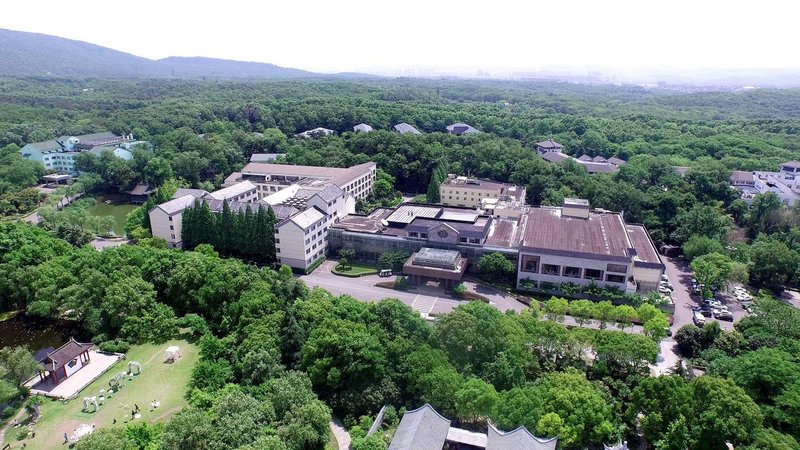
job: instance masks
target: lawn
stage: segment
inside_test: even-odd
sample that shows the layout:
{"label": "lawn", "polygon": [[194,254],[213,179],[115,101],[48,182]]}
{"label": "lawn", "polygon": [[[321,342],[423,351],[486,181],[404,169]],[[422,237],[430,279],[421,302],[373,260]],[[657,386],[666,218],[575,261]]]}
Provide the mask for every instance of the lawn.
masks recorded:
{"label": "lawn", "polygon": [[[41,408],[42,417],[35,426],[35,438],[24,440],[29,450],[58,448],[62,445],[64,433],[71,435],[80,424],[95,424],[97,428],[115,426],[124,427],[131,418],[131,411],[137,403],[142,417],[134,420],[143,420],[149,423],[163,421],[187,404],[184,395],[192,369],[199,358],[199,352],[197,347],[182,340],[175,340],[159,345],[146,344],[132,347],[127,354],[127,358],[114,364],[106,373],[89,385],[75,398],[65,403],[60,401],[47,399]],[[127,381],[118,393],[107,399],[97,412],[83,413],[83,397],[98,395],[101,389],[108,389],[108,382],[115,374],[127,370],[129,361],[140,361],[143,371],[131,381]],[[180,347],[183,356],[172,364],[164,364],[164,350],[170,345],[176,345]],[[10,442],[14,448],[21,442],[16,440],[18,429],[9,428],[3,445]],[[150,403],[153,400],[160,402],[160,406],[151,412]]]}
{"label": "lawn", "polygon": [[379,273],[379,269],[375,266],[363,264],[353,263],[349,263],[346,269],[342,270],[340,265],[335,266],[331,271],[337,275],[349,277],[359,277],[365,275],[373,275]]}

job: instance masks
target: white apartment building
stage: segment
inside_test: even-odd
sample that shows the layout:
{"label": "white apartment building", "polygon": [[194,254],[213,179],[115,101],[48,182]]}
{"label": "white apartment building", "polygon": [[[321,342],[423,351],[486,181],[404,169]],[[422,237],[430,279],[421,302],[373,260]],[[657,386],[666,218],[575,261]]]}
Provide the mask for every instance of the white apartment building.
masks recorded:
{"label": "white apartment building", "polygon": [[194,204],[197,199],[209,194],[207,191],[196,189],[189,190],[179,189],[170,201],[161,204],[151,209],[148,213],[151,226],[151,232],[154,237],[159,237],[166,240],[169,248],[182,248],[182,215],[184,210]]}
{"label": "white apartment building", "polygon": [[298,184],[306,187],[322,187],[332,184],[338,186],[357,199],[365,199],[371,191],[376,177],[376,165],[372,162],[362,164],[346,168],[341,168],[255,163],[251,162],[244,167],[241,172],[235,172],[226,179],[224,186],[229,186],[242,181],[249,181],[256,185],[261,198],[282,190],[294,184]]}
{"label": "white apartment building", "polygon": [[326,252],[327,242],[326,215],[313,206],[277,224],[275,236],[276,256],[278,263],[301,269],[306,269],[323,256]]}
{"label": "white apartment building", "polygon": [[153,236],[164,238],[171,248],[182,248],[182,212],[198,199],[207,203],[213,212],[221,211],[223,202],[227,202],[233,211],[248,207],[255,210],[259,207],[271,207],[278,218],[275,229],[276,255],[278,262],[303,271],[325,255],[327,246],[327,231],[334,224],[355,211],[356,195],[366,197],[371,189],[375,174],[375,163],[369,163],[345,169],[298,166],[284,166],[268,164],[250,164],[250,174],[258,174],[243,180],[242,173],[231,175],[225,188],[211,193],[196,189],[179,189],[173,199],[150,210],[149,214]]}

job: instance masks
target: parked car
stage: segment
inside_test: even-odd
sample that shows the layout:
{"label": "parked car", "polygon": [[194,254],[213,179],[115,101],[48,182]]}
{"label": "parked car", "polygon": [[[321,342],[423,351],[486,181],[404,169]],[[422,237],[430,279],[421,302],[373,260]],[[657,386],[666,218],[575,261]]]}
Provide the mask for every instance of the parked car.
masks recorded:
{"label": "parked car", "polygon": [[379,273],[379,276],[382,277],[388,277],[392,276],[392,270],[390,269],[381,269]]}
{"label": "parked car", "polygon": [[698,310],[703,316],[708,317],[712,317],[713,310],[709,307],[706,306],[698,308]]}
{"label": "parked car", "polygon": [[719,320],[727,321],[729,322],[733,322],[734,318],[732,313],[730,311],[726,310],[721,310],[714,316]]}
{"label": "parked car", "polygon": [[696,326],[701,327],[705,325],[706,321],[706,320],[703,314],[699,311],[694,311],[693,318],[693,322]]}
{"label": "parked car", "polygon": [[662,294],[670,294],[671,292],[667,287],[660,285],[658,289],[658,292]]}

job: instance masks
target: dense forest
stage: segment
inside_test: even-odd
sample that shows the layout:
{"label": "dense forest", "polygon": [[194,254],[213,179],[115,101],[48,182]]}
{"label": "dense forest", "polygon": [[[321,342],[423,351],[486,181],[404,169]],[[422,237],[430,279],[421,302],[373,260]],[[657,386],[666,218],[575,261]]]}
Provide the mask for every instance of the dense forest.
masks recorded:
{"label": "dense forest", "polygon": [[[425,194],[443,170],[526,185],[530,204],[559,204],[567,195],[588,198],[593,207],[624,211],[626,221],[646,224],[655,242],[679,245],[708,285],[734,279],[777,290],[800,279],[800,207],[786,208],[775,195],[758,196],[749,206],[728,186],[731,170],[777,169],[780,163],[800,158],[800,90],[681,94],[639,88],[566,84],[389,80],[352,82],[308,81],[278,82],[74,80],[42,79],[0,79],[0,213],[10,218],[45,203],[33,189],[43,170],[18,156],[25,143],[106,130],[147,140],[154,148],[137,148],[131,161],[87,154],[79,156],[82,189],[126,191],[141,181],[162,188],[157,196],[129,216],[126,232],[139,243],[99,252],[83,245],[89,238],[70,227],[69,217],[46,208],[43,227],[0,221],[0,305],[3,310],[22,309],[34,316],[72,319],[102,348],[123,349],[128,343],[160,342],[188,328],[202,348],[186,394],[192,406],[145,433],[123,428],[99,431],[80,446],[113,441],[116,448],[211,449],[311,449],[324,447],[331,412],[343,418],[352,432],[355,450],[385,449],[388,435],[364,436],[371,416],[388,404],[387,430],[396,424],[403,411],[427,402],[465,427],[480,429],[488,418],[506,430],[522,425],[540,436],[559,436],[560,448],[579,449],[621,439],[642,440],[658,450],[717,449],[727,441],[746,449],[797,449],[800,432],[800,346],[800,313],[762,291],[753,315],[737,323],[734,331],[686,326],[675,335],[683,355],[708,368],[709,375],[690,380],[679,366],[671,376],[648,377],[660,347],[652,337],[606,329],[567,328],[536,309],[504,315],[485,303],[468,303],[430,324],[397,300],[369,304],[306,287],[285,268],[260,267],[241,261],[258,259],[245,244],[198,233],[192,238],[193,251],[166,250],[162,241],[147,237],[147,209],[182,186],[213,190],[255,152],[282,153],[279,163],[346,166],[375,160],[381,182],[361,209],[398,201],[396,189],[410,195]],[[563,143],[571,155],[615,156],[629,161],[618,173],[589,175],[578,164],[553,165],[536,156],[533,144],[548,137]],[[226,214],[212,228],[270,228],[271,218]],[[484,133],[459,137],[443,132],[452,122],[466,122]],[[292,138],[295,133],[320,126],[338,133],[318,140]],[[417,137],[388,131],[396,123],[407,122],[425,132]],[[191,211],[202,232],[208,233],[206,210]],[[351,133],[353,124],[372,124],[375,133]],[[683,176],[674,167],[689,167]]]}

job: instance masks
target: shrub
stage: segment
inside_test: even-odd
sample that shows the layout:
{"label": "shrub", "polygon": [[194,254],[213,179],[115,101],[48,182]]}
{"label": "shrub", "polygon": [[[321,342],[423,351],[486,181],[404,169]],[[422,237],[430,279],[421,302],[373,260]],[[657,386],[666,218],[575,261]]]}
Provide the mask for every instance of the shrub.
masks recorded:
{"label": "shrub", "polygon": [[12,406],[8,406],[4,407],[0,413],[0,418],[4,420],[11,418],[16,412],[16,408]]}
{"label": "shrub", "polygon": [[454,287],[453,292],[453,293],[456,297],[463,298],[467,291],[465,286],[463,283],[459,283],[458,285]]}
{"label": "shrub", "polygon": [[118,339],[114,340],[110,340],[102,342],[99,346],[102,351],[110,352],[115,353],[123,353],[127,352],[130,348],[130,344],[123,340]]}
{"label": "shrub", "polygon": [[395,289],[402,290],[408,290],[410,286],[410,284],[407,278],[402,276],[397,276],[399,277],[396,277],[394,285]]}

